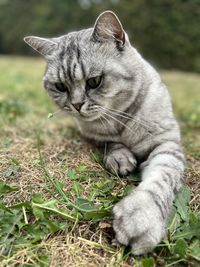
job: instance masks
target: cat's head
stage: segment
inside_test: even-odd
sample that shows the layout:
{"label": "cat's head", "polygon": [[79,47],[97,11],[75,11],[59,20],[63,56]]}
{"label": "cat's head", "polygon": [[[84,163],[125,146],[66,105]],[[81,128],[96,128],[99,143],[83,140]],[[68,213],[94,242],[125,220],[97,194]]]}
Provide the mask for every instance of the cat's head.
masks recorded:
{"label": "cat's head", "polygon": [[134,96],[133,84],[137,80],[131,65],[131,61],[132,49],[127,35],[124,31],[120,22],[116,15],[110,11],[104,11],[97,19],[94,28],[69,33],[57,38],[43,38],[31,36],[25,37],[24,40],[34,49],[44,56],[47,61],[47,68],[44,77],[44,86],[57,105],[63,110],[80,119],[91,121],[103,116],[107,109],[122,109],[126,109],[129,105],[131,100]]}

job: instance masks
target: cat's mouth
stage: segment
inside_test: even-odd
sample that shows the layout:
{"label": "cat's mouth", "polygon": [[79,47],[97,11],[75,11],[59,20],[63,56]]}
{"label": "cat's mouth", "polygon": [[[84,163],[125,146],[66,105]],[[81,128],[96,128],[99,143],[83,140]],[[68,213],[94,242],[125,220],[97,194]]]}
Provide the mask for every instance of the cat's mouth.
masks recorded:
{"label": "cat's mouth", "polygon": [[66,114],[70,114],[73,118],[74,117],[79,120],[86,121],[93,121],[99,119],[100,115],[99,112],[86,112],[79,110],[81,111],[73,111],[69,108],[65,108],[62,110],[64,110]]}
{"label": "cat's mouth", "polygon": [[82,113],[80,112],[77,117],[82,120],[85,121],[93,121],[98,119],[99,118],[99,114],[98,113],[88,114]]}

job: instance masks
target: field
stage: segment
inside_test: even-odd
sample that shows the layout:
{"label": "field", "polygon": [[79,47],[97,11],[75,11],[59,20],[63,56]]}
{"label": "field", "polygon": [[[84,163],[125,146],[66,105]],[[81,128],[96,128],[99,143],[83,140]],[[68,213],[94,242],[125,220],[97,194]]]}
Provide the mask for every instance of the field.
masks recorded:
{"label": "field", "polygon": [[180,192],[175,202],[165,239],[153,252],[142,257],[133,257],[129,249],[112,242],[114,235],[112,228],[112,206],[139,182],[139,177],[135,175],[122,178],[111,175],[104,169],[101,155],[91,144],[87,144],[80,136],[76,130],[72,121],[58,112],[50,119],[47,114],[56,112],[57,108],[52,103],[42,87],[42,77],[45,66],[43,60],[17,57],[0,57],[0,266],[49,266],[53,267],[80,266],[121,266],[125,267],[134,266],[150,267],[155,266],[199,266],[200,258],[200,105],[200,74],[186,73],[174,71],[165,71],[161,72],[164,81],[169,86],[176,115],[180,123],[183,137],[183,144],[187,157],[187,169],[185,174],[186,184]]}

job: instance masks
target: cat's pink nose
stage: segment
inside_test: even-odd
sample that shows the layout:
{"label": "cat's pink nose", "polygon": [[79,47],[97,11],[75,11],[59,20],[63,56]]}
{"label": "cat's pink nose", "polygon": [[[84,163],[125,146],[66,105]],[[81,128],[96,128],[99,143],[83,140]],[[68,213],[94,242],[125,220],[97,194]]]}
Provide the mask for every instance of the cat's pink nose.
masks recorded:
{"label": "cat's pink nose", "polygon": [[80,111],[81,107],[82,107],[83,103],[74,103],[76,104],[72,104],[74,108],[78,111]]}

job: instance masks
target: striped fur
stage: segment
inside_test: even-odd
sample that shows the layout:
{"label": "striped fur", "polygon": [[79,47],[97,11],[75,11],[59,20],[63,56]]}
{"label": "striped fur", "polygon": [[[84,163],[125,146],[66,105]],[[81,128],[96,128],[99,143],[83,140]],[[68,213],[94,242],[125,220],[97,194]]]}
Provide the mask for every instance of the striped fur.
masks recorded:
{"label": "striped fur", "polygon": [[[141,254],[150,250],[161,241],[165,232],[167,222],[174,198],[182,183],[185,161],[180,142],[180,136],[179,127],[173,115],[170,98],[166,87],[162,82],[158,74],[151,65],[146,62],[131,44],[118,19],[112,12],[108,11],[100,15],[97,20],[94,28],[71,33],[57,38],[48,39],[36,37],[28,37],[24,40],[47,59],[47,68],[44,78],[44,86],[55,102],[62,109],[74,117],[83,136],[106,145],[106,152],[104,159],[106,168],[115,173],[124,175],[134,170],[136,164],[140,165],[142,181],[136,190],[120,201],[113,209],[114,217],[113,225],[117,239],[120,243],[131,246],[134,254]],[[86,85],[89,78],[102,76],[102,81],[97,89],[88,89]],[[64,91],[58,91],[56,84],[64,85]],[[80,110],[76,110],[79,105]]]}

